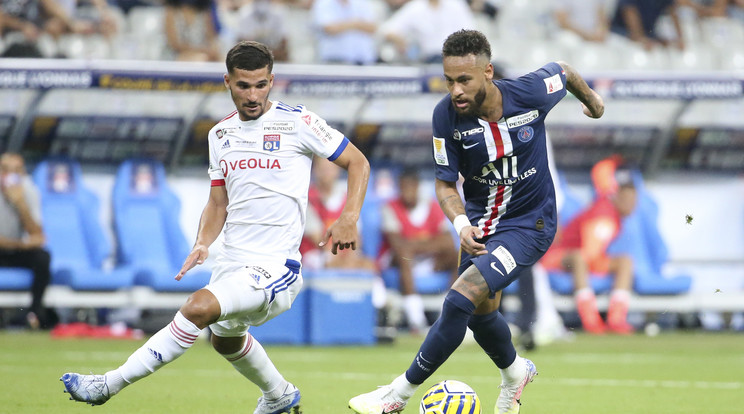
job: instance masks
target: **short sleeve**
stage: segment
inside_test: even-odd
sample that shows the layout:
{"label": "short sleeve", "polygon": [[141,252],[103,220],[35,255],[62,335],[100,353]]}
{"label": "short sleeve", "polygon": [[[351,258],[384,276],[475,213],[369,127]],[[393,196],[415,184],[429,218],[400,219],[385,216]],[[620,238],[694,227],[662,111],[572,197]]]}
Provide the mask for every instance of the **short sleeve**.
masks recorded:
{"label": "short sleeve", "polygon": [[326,0],[315,0],[312,6],[311,11],[313,22],[316,27],[317,28],[322,30],[324,27],[329,25],[338,21],[338,17],[332,5]]}
{"label": "short sleeve", "polygon": [[514,99],[519,104],[526,107],[533,107],[539,109],[544,114],[551,110],[558,102],[566,96],[566,77],[565,72],[561,66],[554,62],[552,62],[535,71],[527,74],[514,80],[507,80],[510,92],[510,99]]}
{"label": "short sleeve", "polygon": [[302,133],[300,135],[303,145],[311,152],[330,161],[334,161],[343,151],[349,143],[348,139],[339,131],[329,126],[326,121],[314,113],[303,109],[301,115],[301,120],[300,124]]}
{"label": "short sleeve", "polygon": [[37,188],[33,183],[30,177],[25,177],[23,185],[24,193],[28,207],[29,207],[30,213],[35,222],[40,224],[42,223],[41,202],[40,196],[39,192]]}
{"label": "short sleeve", "polygon": [[449,182],[454,182],[458,180],[459,154],[453,135],[453,130],[446,106],[449,99],[449,94],[435,108],[432,119],[433,140],[432,143],[433,156],[435,164],[435,175],[437,179]]}
{"label": "short sleeve", "polygon": [[394,34],[405,37],[409,35],[411,30],[411,21],[416,18],[416,10],[414,9],[415,5],[411,3],[406,3],[399,9],[386,21],[382,25],[378,31],[383,35]]}
{"label": "short sleeve", "polygon": [[383,233],[401,233],[401,224],[392,208],[389,204],[385,204],[381,210],[381,229]]}
{"label": "short sleeve", "polygon": [[225,185],[225,178],[222,170],[220,166],[220,161],[218,157],[215,143],[218,139],[216,134],[213,130],[209,132],[208,140],[209,144],[209,163],[208,174],[210,178],[212,186],[216,186]]}

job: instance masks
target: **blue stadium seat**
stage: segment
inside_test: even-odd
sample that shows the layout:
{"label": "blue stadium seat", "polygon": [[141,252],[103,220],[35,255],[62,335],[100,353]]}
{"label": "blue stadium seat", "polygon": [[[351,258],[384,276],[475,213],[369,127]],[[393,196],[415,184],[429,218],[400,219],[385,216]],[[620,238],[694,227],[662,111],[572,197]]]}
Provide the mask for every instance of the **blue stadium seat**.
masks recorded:
{"label": "blue stadium seat", "polygon": [[580,199],[569,187],[563,174],[561,173],[557,173],[561,194],[562,193],[564,197],[563,204],[558,214],[558,220],[560,225],[565,225],[573,218],[585,208],[585,204]]}
{"label": "blue stadium seat", "polygon": [[[449,289],[450,274],[447,272],[432,272],[431,274],[419,275],[414,278],[414,286],[416,291],[421,294],[437,294],[445,292]],[[399,272],[397,268],[391,268],[393,267],[382,270],[382,277],[386,287],[390,289],[399,290]]]}
{"label": "blue stadium seat", "polygon": [[634,176],[634,181],[638,194],[638,200],[635,212],[624,219],[622,233],[610,249],[616,248],[615,244],[625,244],[623,248],[632,255],[634,263],[634,291],[641,295],[672,295],[684,293],[690,290],[692,279],[689,275],[680,274],[669,277],[663,275],[662,269],[668,258],[668,249],[658,229],[658,206],[646,189],[640,172],[635,171]]}
{"label": "blue stadium seat", "polygon": [[41,196],[43,226],[52,260],[52,283],[83,291],[111,291],[132,286],[134,277],[133,270],[125,267],[103,270],[104,262],[112,252],[111,246],[105,236],[98,220],[99,205],[98,198],[84,186],[79,163],[69,159],[50,159],[40,163],[34,170],[33,177]]}
{"label": "blue stadium seat", "polygon": [[[566,180],[563,174],[557,173],[560,189],[564,196],[564,201],[558,214],[559,225],[564,226],[582,211],[586,206],[576,194],[569,188]],[[570,273],[561,271],[552,271],[548,273],[550,286],[556,293],[567,295],[573,294],[574,288],[573,276]],[[597,294],[604,293],[610,290],[612,286],[612,278],[601,275],[590,275],[590,285]]]}
{"label": "blue stadium seat", "polygon": [[[258,339],[262,344],[285,344],[298,345],[308,343],[308,319],[309,309],[307,288],[303,288],[293,303],[291,308],[262,325],[258,326],[251,326],[250,331],[251,335]],[[306,279],[307,275],[303,273],[303,278]]]}
{"label": "blue stadium seat", "polygon": [[[570,295],[574,293],[574,284],[572,276],[570,273],[559,271],[549,272],[549,282],[552,289],[559,294]],[[589,282],[593,290],[598,294],[608,292],[612,286],[613,278],[607,276],[591,274],[590,277]]]}
{"label": "blue stadium seat", "polygon": [[146,159],[132,159],[122,163],[117,172],[113,193],[114,222],[115,230],[118,240],[118,254],[121,261],[133,267],[136,271],[135,284],[152,287],[155,291],[176,292],[193,292],[203,287],[209,282],[210,272],[193,270],[179,282],[173,279],[191,250],[179,225],[180,209],[180,201],[168,186],[163,165],[157,161]]}
{"label": "blue stadium seat", "polygon": [[0,268],[0,291],[25,291],[30,289],[33,279],[33,274],[29,269],[19,268],[12,268]]}
{"label": "blue stadium seat", "polygon": [[382,244],[381,221],[379,210],[381,206],[381,201],[372,188],[373,185],[370,181],[364,203],[361,209],[359,223],[360,221],[360,235],[361,247],[363,254],[373,260],[377,260]]}
{"label": "blue stadium seat", "polygon": [[[372,303],[372,288],[373,280],[376,276],[371,272],[359,269],[325,269],[311,272],[304,272],[304,292],[307,296],[307,333],[309,343],[315,345],[355,344],[364,345],[374,344],[375,340],[376,311]],[[289,312],[296,311],[292,308]]]}

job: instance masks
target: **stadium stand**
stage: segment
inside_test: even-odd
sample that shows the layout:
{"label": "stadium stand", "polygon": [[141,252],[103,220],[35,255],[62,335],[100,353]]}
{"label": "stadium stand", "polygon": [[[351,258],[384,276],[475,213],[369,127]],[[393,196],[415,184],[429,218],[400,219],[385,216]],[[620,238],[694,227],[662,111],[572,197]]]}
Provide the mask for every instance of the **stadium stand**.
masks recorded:
{"label": "stadium stand", "polygon": [[[655,275],[635,280],[639,290],[631,305],[644,310],[693,311],[742,309],[741,282],[744,282],[741,198],[742,69],[744,69],[744,23],[730,18],[683,21],[688,48],[648,53],[628,43],[578,44],[569,48],[547,40],[549,1],[508,0],[495,22],[488,18],[477,18],[478,27],[490,34],[495,56],[503,57],[509,74],[532,70],[557,57],[588,73],[606,99],[608,111],[598,123],[582,116],[569,96],[550,113],[548,127],[556,145],[556,158],[569,173],[572,187],[583,188],[579,176],[593,161],[616,149],[636,159],[648,173],[648,191],[659,205],[651,205],[645,218],[659,216],[655,226],[639,220],[633,223],[642,229],[656,229],[648,237],[641,271]],[[233,109],[223,90],[199,90],[199,82],[207,76],[221,86],[222,64],[200,66],[160,61],[145,68],[140,60],[159,60],[165,41],[162,33],[162,7],[136,7],[119,17],[121,31],[105,46],[97,40],[81,39],[72,34],[57,41],[43,36],[37,45],[45,57],[61,53],[83,60],[50,60],[23,67],[24,87],[14,84],[22,75],[5,69],[12,68],[12,60],[4,60],[0,72],[0,149],[12,148],[34,156],[37,162],[49,154],[69,154],[86,167],[86,163],[110,165],[153,145],[152,153],[170,170],[157,178],[180,191],[181,200],[150,201],[148,216],[158,218],[155,208],[188,202],[195,176],[204,177],[205,131]],[[440,67],[348,67],[351,77],[336,66],[306,65],[315,62],[313,35],[306,10],[289,6],[291,61],[297,65],[276,65],[277,82],[272,98],[292,104],[305,103],[349,136],[374,159],[373,175],[378,167],[429,161],[431,109],[442,96]],[[137,280],[143,284],[119,293],[119,296],[84,295],[66,285],[51,286],[46,301],[54,307],[76,303],[90,306],[180,307],[187,292],[168,292],[173,287],[149,285],[154,279],[141,273]],[[31,278],[14,270],[0,269],[0,306],[15,306],[26,301],[12,286],[26,286]],[[366,82],[377,76],[388,81],[420,76],[424,87],[387,94],[385,90],[371,93]],[[60,73],[83,73],[95,80],[89,85],[41,85]],[[163,275],[181,266],[160,246],[146,267],[168,268]],[[362,213],[363,228],[375,228],[375,201],[370,195]],[[89,187],[101,199],[103,215],[112,214],[111,196],[104,188]],[[563,311],[573,307],[569,287],[555,287]],[[363,249],[375,251],[376,233],[363,231]],[[162,88],[139,86],[150,79],[179,81]],[[658,258],[666,256],[657,239],[660,234],[668,247],[668,266],[662,269]],[[687,209],[695,213],[695,225],[678,226]],[[18,40],[9,32],[0,40],[0,52]],[[165,223],[143,231],[158,232],[155,238],[166,239]],[[683,280],[675,289],[645,282]],[[102,73],[121,82],[103,87],[98,82]],[[193,212],[180,220],[192,227],[198,218]],[[431,309],[439,309],[442,298],[432,294]],[[667,275],[690,274],[692,280],[667,279]],[[114,171],[108,171],[99,180],[113,183]],[[387,8],[383,0],[374,0],[382,16]],[[723,287],[724,293],[713,294],[713,288]],[[113,202],[114,217],[122,218]],[[169,217],[177,222],[177,209]],[[509,304],[516,306],[517,300],[508,297]]]}
{"label": "stadium stand", "polygon": [[86,188],[83,183],[81,169],[77,162],[67,159],[52,159],[40,163],[34,170],[33,178],[40,191],[42,202],[42,213],[47,245],[52,257],[52,284],[67,286],[75,291],[114,291],[131,287],[134,280],[134,273],[131,268],[106,266],[106,261],[111,257],[112,249],[99,223],[99,203],[96,195]]}
{"label": "stadium stand", "polygon": [[113,205],[115,229],[118,241],[118,255],[121,262],[134,268],[136,272],[135,284],[149,287],[159,292],[193,292],[206,285],[209,281],[210,273],[196,270],[180,281],[174,279],[190,250],[179,224],[180,201],[170,189],[167,182],[163,165],[153,160],[136,159],[126,161],[119,167],[113,192]]}

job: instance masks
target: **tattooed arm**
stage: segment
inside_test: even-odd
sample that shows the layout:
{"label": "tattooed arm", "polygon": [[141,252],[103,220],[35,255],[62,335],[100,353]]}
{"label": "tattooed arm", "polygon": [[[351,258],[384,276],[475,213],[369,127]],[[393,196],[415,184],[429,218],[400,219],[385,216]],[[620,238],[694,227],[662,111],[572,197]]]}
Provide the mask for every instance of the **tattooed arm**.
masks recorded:
{"label": "tattooed arm", "polygon": [[566,86],[567,90],[579,99],[582,103],[584,113],[591,118],[600,118],[604,112],[604,102],[600,95],[590,88],[584,80],[572,66],[564,62],[556,62],[562,67],[566,74]]}

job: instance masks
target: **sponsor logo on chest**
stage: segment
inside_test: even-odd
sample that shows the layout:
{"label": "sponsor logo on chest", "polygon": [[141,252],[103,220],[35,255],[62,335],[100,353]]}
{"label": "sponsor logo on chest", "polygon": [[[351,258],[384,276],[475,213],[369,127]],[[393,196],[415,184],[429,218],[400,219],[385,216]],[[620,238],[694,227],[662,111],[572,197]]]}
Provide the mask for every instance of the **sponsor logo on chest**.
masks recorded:
{"label": "sponsor logo on chest", "polygon": [[532,111],[525,113],[513,116],[506,119],[507,127],[511,129],[511,128],[515,128],[520,127],[529,123],[535,120],[539,117],[539,110],[532,110]]}
{"label": "sponsor logo on chest", "polygon": [[263,122],[262,127],[264,133],[283,133],[287,134],[296,132],[296,126],[294,121],[266,121],[268,122]]}
{"label": "sponsor logo on chest", "polygon": [[484,132],[486,130],[482,127],[477,127],[461,132],[456,129],[454,130],[453,137],[456,140],[461,140],[462,137],[466,137]]}
{"label": "sponsor logo on chest", "polygon": [[252,158],[247,158],[229,161],[224,159],[220,160],[220,167],[224,176],[227,177],[230,172],[240,170],[249,170],[260,169],[265,170],[282,169],[279,159],[274,158],[256,157],[250,157]]}

